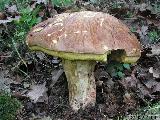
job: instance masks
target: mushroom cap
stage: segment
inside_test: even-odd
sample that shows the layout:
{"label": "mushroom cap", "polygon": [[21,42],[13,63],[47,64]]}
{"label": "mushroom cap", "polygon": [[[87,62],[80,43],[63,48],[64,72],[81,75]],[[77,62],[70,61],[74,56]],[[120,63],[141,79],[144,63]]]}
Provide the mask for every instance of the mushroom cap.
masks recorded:
{"label": "mushroom cap", "polygon": [[54,17],[42,22],[35,26],[33,28],[29,33],[26,41],[29,47],[34,50],[40,50],[45,52],[49,54],[64,58],[65,59],[69,59],[86,60],[84,59],[95,60],[106,61],[106,55],[110,53],[110,51],[117,50],[125,50],[125,58],[134,58],[134,60],[126,60],[135,62],[141,56],[140,49],[140,44],[136,37],[130,31],[127,26],[123,24],[120,20],[108,14],[100,12],[84,11],[80,12],[59,14]]}

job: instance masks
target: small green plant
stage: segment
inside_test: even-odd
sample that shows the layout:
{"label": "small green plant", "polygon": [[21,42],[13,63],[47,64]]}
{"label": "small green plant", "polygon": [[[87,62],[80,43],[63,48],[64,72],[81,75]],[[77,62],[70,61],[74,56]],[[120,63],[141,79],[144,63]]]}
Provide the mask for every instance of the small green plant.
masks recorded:
{"label": "small green plant", "polygon": [[13,21],[14,27],[15,25],[15,30],[13,36],[14,40],[19,41],[24,41],[25,37],[25,36],[27,33],[33,26],[41,21],[41,18],[38,18],[37,16],[39,9],[39,8],[34,9],[36,10],[32,10],[29,8],[25,8],[21,10],[20,9],[20,13],[21,15],[19,20]]}
{"label": "small green plant", "polygon": [[[34,9],[29,8],[31,7],[21,7],[23,6],[19,7],[19,11],[18,11],[20,15],[20,18],[17,20],[12,21],[11,23],[7,23],[7,29],[4,29],[5,34],[0,35],[0,49],[1,51],[5,51],[7,49],[13,51],[12,54],[14,57],[19,59],[20,61],[20,63],[25,64],[23,65],[27,66],[25,62],[21,56],[22,56],[22,51],[25,50],[25,49],[20,46],[25,46],[25,39],[28,32],[33,26],[40,22],[41,22],[41,17],[38,17],[38,14],[40,10],[40,6],[36,6],[36,8]],[[22,3],[21,2],[22,5],[27,6],[26,4]],[[25,1],[20,1],[23,2]],[[16,3],[19,4],[20,4],[20,3]],[[21,0],[17,0],[19,1]],[[16,67],[18,67],[17,65]]]}
{"label": "small green plant", "polygon": [[[23,45],[25,40],[26,35],[31,28],[38,23],[41,22],[41,18],[40,17],[36,17],[38,16],[39,8],[40,7],[38,7],[33,10],[31,8],[27,7],[28,8],[24,7],[20,7],[19,11],[20,15],[20,16],[19,20],[15,20],[10,23],[7,23],[7,27],[8,26],[6,30],[5,26],[3,31],[5,32],[5,34],[0,33],[0,50],[3,51],[3,49],[7,48],[8,49],[12,50],[16,50],[17,53],[17,49],[14,49],[19,47],[16,47],[22,43]],[[27,4],[23,5],[26,6],[26,5]],[[19,2],[18,4],[20,4]]]}
{"label": "small green plant", "polygon": [[130,31],[134,33],[135,31],[136,33],[136,27],[134,26],[133,25],[130,29]]}
{"label": "small green plant", "polygon": [[41,18],[39,17],[37,17],[37,15],[39,11],[39,7],[35,8],[37,9],[32,10],[29,8],[22,9],[20,12],[21,16],[19,20],[13,21],[13,25],[15,26],[14,32],[12,33],[12,37],[10,37],[12,42],[12,45],[14,49],[13,49],[17,54],[19,59],[20,58],[22,62],[25,66],[27,66],[26,63],[21,56],[21,54],[19,52],[18,45],[24,45],[25,43],[25,39],[26,35],[31,28],[38,23],[41,22]]}
{"label": "small green plant", "polygon": [[157,103],[153,105],[149,105],[146,107],[142,108],[139,110],[134,114],[129,115],[125,118],[122,120],[159,120],[160,118],[160,102]]}
{"label": "small green plant", "polygon": [[73,2],[73,0],[52,0],[53,5],[60,7],[65,7],[70,6]]}
{"label": "small green plant", "polygon": [[158,42],[160,38],[160,36],[158,32],[159,31],[154,30],[149,32],[148,31],[148,36],[151,43],[156,42]]}
{"label": "small green plant", "polygon": [[10,0],[11,2],[17,6],[18,11],[22,10],[26,8],[27,8],[27,7],[30,3],[32,0]]}
{"label": "small green plant", "polygon": [[10,1],[12,0],[0,0],[0,11],[4,10],[5,6],[10,4]]}
{"label": "small green plant", "polygon": [[132,18],[133,17],[133,13],[130,11],[126,11],[128,12],[124,15],[123,16],[123,17],[128,18]]}
{"label": "small green plant", "polygon": [[160,14],[160,1],[159,3],[157,2],[156,2],[152,4],[152,10],[151,10],[153,14]]}
{"label": "small green plant", "polygon": [[29,2],[31,2],[31,0],[0,0],[0,11],[3,11],[4,10],[6,6],[15,4],[17,6],[18,10],[26,8]]}
{"label": "small green plant", "polygon": [[89,0],[92,4],[96,4],[100,1],[97,0]]}
{"label": "small green plant", "polygon": [[112,1],[111,7],[112,9],[117,8],[123,8],[125,4],[123,2],[115,1],[113,3]]}
{"label": "small green plant", "polygon": [[106,65],[106,69],[109,74],[113,77],[117,77],[122,78],[125,76],[124,71],[125,69],[130,70],[130,64],[115,62],[117,61],[114,61]]}
{"label": "small green plant", "polygon": [[16,118],[15,117],[18,110],[19,109],[21,108],[21,104],[17,99],[13,98],[6,94],[0,94],[0,120],[15,120]]}

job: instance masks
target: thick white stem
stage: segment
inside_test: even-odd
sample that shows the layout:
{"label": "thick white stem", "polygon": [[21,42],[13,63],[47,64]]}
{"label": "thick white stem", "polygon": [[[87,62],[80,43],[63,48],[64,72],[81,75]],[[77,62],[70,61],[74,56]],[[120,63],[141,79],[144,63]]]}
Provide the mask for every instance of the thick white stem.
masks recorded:
{"label": "thick white stem", "polygon": [[78,109],[83,108],[83,110],[86,106],[91,105],[91,106],[95,105],[96,99],[96,88],[94,75],[93,70],[94,72],[95,62],[93,61],[77,61],[63,60],[63,65],[67,79],[68,83],[69,95],[69,101],[71,106],[73,110],[77,111]]}

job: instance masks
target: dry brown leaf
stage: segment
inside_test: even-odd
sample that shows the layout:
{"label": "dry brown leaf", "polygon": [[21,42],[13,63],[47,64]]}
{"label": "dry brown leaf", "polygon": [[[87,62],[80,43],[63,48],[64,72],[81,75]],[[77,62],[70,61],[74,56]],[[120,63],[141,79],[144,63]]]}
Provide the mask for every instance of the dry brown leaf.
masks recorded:
{"label": "dry brown leaf", "polygon": [[160,69],[156,68],[158,69],[155,68],[155,69],[152,67],[150,67],[149,70],[149,72],[153,74],[153,77],[158,78],[160,78]]}
{"label": "dry brown leaf", "polygon": [[152,53],[151,54],[147,54],[147,56],[153,56],[158,55],[156,56],[160,55],[160,43],[158,43],[151,46],[151,51]]}
{"label": "dry brown leaf", "polygon": [[26,95],[32,100],[33,100],[34,103],[41,102],[47,102],[48,101],[47,90],[49,90],[45,87],[46,83],[39,85],[34,85],[30,88],[33,90],[29,91],[30,92]]}

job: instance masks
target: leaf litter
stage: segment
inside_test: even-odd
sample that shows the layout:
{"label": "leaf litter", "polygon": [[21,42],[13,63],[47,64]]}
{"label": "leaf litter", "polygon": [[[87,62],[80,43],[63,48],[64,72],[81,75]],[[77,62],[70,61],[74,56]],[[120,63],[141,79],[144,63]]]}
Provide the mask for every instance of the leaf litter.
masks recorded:
{"label": "leaf litter", "polygon": [[34,101],[34,103],[41,102],[48,102],[47,90],[49,90],[45,87],[46,83],[43,84],[39,85],[32,85],[31,87],[31,91],[29,91],[27,95],[30,99]]}

